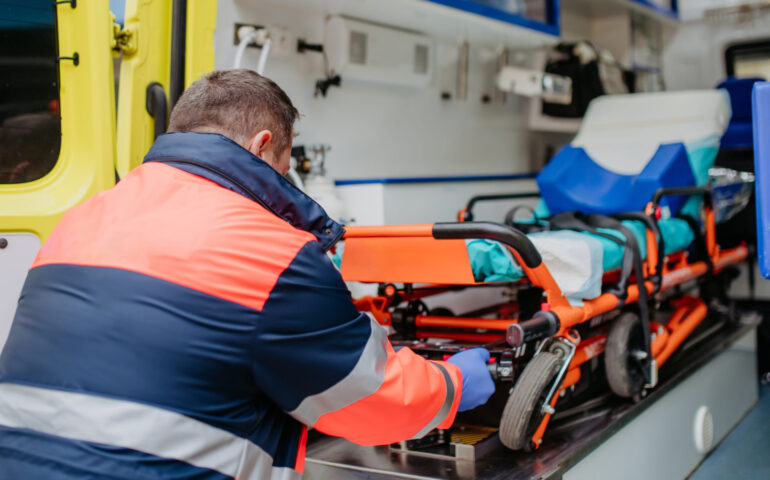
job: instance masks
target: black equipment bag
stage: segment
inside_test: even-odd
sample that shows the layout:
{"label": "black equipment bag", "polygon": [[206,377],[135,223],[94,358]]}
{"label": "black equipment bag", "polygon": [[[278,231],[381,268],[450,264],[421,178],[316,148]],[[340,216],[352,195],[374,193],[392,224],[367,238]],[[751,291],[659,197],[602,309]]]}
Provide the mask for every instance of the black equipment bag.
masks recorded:
{"label": "black equipment bag", "polygon": [[[554,47],[553,57],[548,59],[544,69],[546,73],[568,77],[572,80],[572,100],[570,104],[559,104],[542,101],[542,114],[555,117],[576,118],[582,117],[585,113],[589,103],[595,98],[604,94],[625,93],[631,91],[628,83],[629,77],[614,60],[608,61],[594,46],[587,42],[561,43]],[[614,68],[618,81],[611,82],[609,78]]]}

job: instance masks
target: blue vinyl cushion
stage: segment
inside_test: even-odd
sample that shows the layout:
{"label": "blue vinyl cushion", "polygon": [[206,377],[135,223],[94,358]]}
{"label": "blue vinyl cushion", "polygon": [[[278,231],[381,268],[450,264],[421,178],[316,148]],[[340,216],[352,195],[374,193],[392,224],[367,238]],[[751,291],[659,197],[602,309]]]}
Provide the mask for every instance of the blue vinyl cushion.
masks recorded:
{"label": "blue vinyl cushion", "polygon": [[[643,171],[636,175],[625,175],[612,172],[595,163],[582,148],[569,145],[564,147],[546,166],[536,178],[543,199],[552,215],[567,211],[580,211],[584,213],[610,214],[642,210],[652,197],[655,191],[662,188],[694,186],[696,182],[685,147],[680,143],[661,145]],[[685,197],[665,197],[660,205],[669,207],[671,215],[675,215],[683,205]]]}
{"label": "blue vinyl cushion", "polygon": [[725,89],[729,93],[732,112],[731,120],[721,142],[723,149],[751,149],[753,145],[751,95],[753,85],[764,80],[761,78],[734,78],[730,77],[720,83],[717,88]]}

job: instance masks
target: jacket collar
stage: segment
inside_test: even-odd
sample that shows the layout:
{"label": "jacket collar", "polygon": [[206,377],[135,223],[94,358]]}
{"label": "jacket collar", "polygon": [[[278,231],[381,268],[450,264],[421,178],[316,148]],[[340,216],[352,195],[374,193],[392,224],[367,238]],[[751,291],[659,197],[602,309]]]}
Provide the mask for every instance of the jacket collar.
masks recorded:
{"label": "jacket collar", "polygon": [[328,217],[321,206],[289,182],[265,162],[228,138],[219,134],[182,132],[165,134],[158,137],[145,157],[144,162],[160,162],[169,164],[180,169],[208,179],[226,188],[242,195],[258,203],[296,228],[307,231],[315,235],[322,247],[327,250],[339,240],[344,232],[342,227]]}

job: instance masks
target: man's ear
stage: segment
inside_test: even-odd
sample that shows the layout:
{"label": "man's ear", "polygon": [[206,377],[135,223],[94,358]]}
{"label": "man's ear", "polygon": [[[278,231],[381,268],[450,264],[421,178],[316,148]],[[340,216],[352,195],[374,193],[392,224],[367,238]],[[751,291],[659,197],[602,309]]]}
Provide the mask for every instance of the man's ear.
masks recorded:
{"label": "man's ear", "polygon": [[262,158],[263,154],[271,148],[272,131],[268,130],[261,130],[252,137],[246,146],[246,149],[256,156]]}

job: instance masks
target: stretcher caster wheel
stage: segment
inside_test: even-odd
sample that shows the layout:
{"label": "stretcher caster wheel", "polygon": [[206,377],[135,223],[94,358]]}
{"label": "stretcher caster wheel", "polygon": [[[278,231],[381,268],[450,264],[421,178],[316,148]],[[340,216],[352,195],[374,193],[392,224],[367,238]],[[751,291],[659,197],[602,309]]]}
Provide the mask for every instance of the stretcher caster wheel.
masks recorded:
{"label": "stretcher caster wheel", "polygon": [[642,368],[641,356],[646,354],[644,345],[643,332],[640,318],[634,312],[625,312],[611,326],[607,337],[604,360],[606,377],[612,392],[619,396],[639,401],[644,395],[644,386],[646,382]]}
{"label": "stretcher caster wheel", "polygon": [[544,417],[541,407],[545,401],[550,388],[558,373],[563,360],[549,352],[541,352],[530,361],[520,376],[507,400],[500,422],[499,433],[501,442],[511,450],[521,450],[532,451],[537,447],[531,444],[531,439]]}

